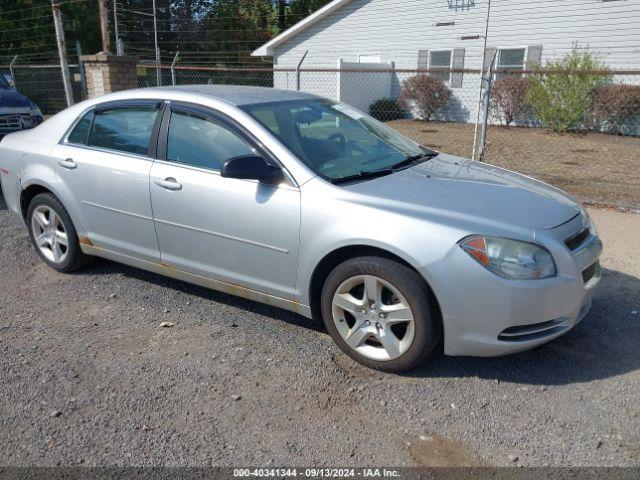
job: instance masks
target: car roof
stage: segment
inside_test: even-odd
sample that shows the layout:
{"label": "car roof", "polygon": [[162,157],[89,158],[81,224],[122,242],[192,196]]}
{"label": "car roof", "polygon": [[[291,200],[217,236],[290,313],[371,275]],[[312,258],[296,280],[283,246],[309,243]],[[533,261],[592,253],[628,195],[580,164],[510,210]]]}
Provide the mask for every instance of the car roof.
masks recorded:
{"label": "car roof", "polygon": [[[236,106],[264,103],[298,100],[309,100],[321,98],[317,96],[302,92],[264,87],[226,85],[184,85],[182,86],[158,87],[144,90],[169,91],[173,91],[183,93],[189,93],[200,96],[205,96],[217,99]],[[135,96],[135,90],[131,90],[132,96]]]}

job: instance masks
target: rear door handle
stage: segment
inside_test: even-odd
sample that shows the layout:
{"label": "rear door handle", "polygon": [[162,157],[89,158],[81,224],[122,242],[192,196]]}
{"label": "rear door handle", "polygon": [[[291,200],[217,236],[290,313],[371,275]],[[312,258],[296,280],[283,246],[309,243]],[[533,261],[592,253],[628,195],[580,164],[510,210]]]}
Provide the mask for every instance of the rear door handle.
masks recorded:
{"label": "rear door handle", "polygon": [[73,159],[69,158],[65,159],[61,159],[57,161],[58,164],[64,168],[69,169],[73,169],[77,168],[77,164],[76,163]]}
{"label": "rear door handle", "polygon": [[155,180],[155,184],[164,189],[174,191],[178,191],[182,189],[182,185],[180,183],[179,184],[175,178],[170,177],[163,180],[158,180],[160,179]]}

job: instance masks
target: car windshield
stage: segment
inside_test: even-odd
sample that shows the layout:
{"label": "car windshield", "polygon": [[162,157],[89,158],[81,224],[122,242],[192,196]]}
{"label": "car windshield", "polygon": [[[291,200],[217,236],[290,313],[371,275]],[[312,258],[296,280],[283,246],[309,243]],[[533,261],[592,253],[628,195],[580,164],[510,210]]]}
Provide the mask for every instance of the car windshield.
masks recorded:
{"label": "car windshield", "polygon": [[418,157],[430,152],[382,123],[344,104],[322,99],[311,99],[247,105],[242,108],[265,127],[317,174],[331,181],[356,176],[365,176],[369,173],[389,169],[413,157]]}

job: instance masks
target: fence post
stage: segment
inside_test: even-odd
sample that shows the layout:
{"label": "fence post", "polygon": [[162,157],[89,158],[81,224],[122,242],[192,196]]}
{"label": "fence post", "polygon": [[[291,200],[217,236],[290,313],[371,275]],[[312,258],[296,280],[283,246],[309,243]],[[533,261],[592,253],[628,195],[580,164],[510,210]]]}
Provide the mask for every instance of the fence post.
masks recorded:
{"label": "fence post", "polygon": [[12,79],[13,85],[13,89],[17,91],[17,86],[15,74],[14,70],[14,66],[18,58],[18,55],[15,55],[10,64],[9,69],[10,67],[10,72]]}
{"label": "fence post", "polygon": [[175,86],[176,86],[175,66],[179,56],[179,51],[177,51],[172,62],[171,67],[171,71],[172,85]]}
{"label": "fence post", "polygon": [[480,118],[480,111],[482,100],[482,92],[484,84],[484,67],[487,50],[488,35],[489,31],[491,7],[491,0],[488,0],[485,24],[485,30],[483,38],[483,47],[480,71],[480,83],[475,125],[473,135],[473,139],[472,160],[476,159],[477,136],[478,126]]}
{"label": "fence post", "polygon": [[84,62],[82,58],[82,54],[80,41],[76,39],[76,48],[78,59],[78,67],[80,78],[81,84],[82,98],[85,99],[88,97],[87,86],[84,66]]}
{"label": "fence post", "polygon": [[116,47],[117,55],[120,56],[125,56],[126,52],[125,54],[124,42],[122,38],[118,38],[117,42],[116,43]]}
{"label": "fence post", "polygon": [[487,136],[488,122],[489,116],[490,98],[492,86],[493,74],[493,69],[497,53],[497,49],[489,66],[488,73],[487,84],[484,95],[483,109],[484,107],[482,129],[480,146],[479,147],[479,155],[478,159],[480,162],[484,162],[485,150],[486,150]]}
{"label": "fence post", "polygon": [[156,10],[156,0],[152,0],[153,14],[154,38],[155,51],[156,71],[156,86],[162,86],[161,70],[160,63],[161,65],[160,49],[158,45],[157,15]]}
{"label": "fence post", "polygon": [[300,70],[301,66],[305,59],[308,53],[307,49],[297,65],[296,70],[296,90],[300,92]]}
{"label": "fence post", "polygon": [[336,84],[336,100],[341,102],[342,98],[342,77],[343,61],[342,57],[337,60]]}

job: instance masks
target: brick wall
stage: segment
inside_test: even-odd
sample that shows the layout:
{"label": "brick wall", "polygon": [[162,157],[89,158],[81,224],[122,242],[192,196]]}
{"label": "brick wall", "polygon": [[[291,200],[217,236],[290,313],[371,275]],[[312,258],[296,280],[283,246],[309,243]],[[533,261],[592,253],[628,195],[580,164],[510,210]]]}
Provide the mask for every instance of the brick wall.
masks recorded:
{"label": "brick wall", "polygon": [[88,97],[91,98],[118,91],[137,88],[138,84],[136,68],[137,60],[135,57],[122,56],[101,53],[94,55],[87,55],[82,57],[84,64],[87,85]]}

